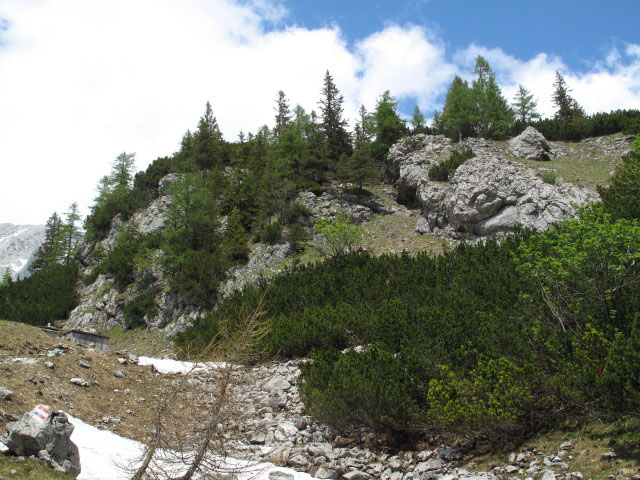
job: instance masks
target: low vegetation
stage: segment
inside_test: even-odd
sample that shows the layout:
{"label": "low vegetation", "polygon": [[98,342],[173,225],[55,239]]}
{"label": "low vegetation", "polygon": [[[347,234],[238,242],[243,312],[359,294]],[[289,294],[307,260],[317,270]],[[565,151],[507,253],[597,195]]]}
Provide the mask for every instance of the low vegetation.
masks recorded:
{"label": "low vegetation", "polygon": [[424,430],[475,431],[491,436],[521,435],[579,414],[606,417],[640,412],[640,331],[640,268],[640,225],[634,213],[622,207],[639,202],[640,198],[630,199],[626,183],[640,180],[634,167],[640,150],[630,156],[610,187],[603,191],[605,203],[583,208],[578,216],[542,233],[523,232],[498,242],[491,240],[476,245],[462,244],[440,257],[399,255],[339,254],[321,263],[295,267],[271,282],[236,292],[179,337],[177,344],[184,352],[194,353],[216,335],[220,325],[233,325],[242,330],[242,315],[262,298],[271,329],[260,345],[267,352],[285,357],[312,355],[313,362],[304,366],[301,390],[308,410],[318,418],[339,425],[363,424],[402,437]]}

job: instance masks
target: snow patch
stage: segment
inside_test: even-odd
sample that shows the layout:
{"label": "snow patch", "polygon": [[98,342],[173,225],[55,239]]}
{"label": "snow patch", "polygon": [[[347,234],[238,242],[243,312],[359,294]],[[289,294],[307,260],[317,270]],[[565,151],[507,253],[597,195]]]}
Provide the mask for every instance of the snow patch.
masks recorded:
{"label": "snow patch", "polygon": [[160,373],[165,374],[172,374],[179,373],[183,374],[201,372],[213,369],[228,367],[228,364],[222,362],[216,363],[217,362],[198,363],[174,360],[165,358],[163,359],[140,356],[137,363],[142,366],[151,365]]}
{"label": "snow patch", "polygon": [[[71,439],[78,447],[80,455],[81,472],[77,480],[128,480],[132,475],[125,470],[126,467],[135,466],[144,452],[144,444],[136,441],[119,436],[107,430],[100,430],[86,423],[79,419],[67,414],[74,427]],[[278,471],[293,475],[296,480],[315,480],[309,474],[295,471],[288,468],[278,467],[270,463],[261,463],[257,464],[231,458],[225,458],[225,469],[232,469],[236,471],[238,480],[269,480],[269,473]]]}

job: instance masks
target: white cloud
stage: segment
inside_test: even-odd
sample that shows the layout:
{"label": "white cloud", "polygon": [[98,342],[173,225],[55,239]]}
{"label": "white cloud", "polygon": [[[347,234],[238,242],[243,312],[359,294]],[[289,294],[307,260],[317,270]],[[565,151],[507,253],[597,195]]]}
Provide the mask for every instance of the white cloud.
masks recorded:
{"label": "white cloud", "polygon": [[551,117],[556,110],[552,100],[556,70],[562,74],[568,86],[572,90],[571,94],[587,113],[606,112],[617,109],[640,109],[640,45],[629,44],[622,55],[617,49],[612,49],[601,62],[596,63],[591,70],[584,72],[575,72],[568,68],[560,58],[542,52],[529,60],[522,60],[507,54],[500,48],[489,49],[476,45],[472,45],[463,51],[457,53],[455,59],[463,66],[470,78],[476,56],[481,55],[487,59],[496,73],[496,77],[509,101],[513,98],[520,83],[532,92],[537,99],[539,112],[544,116]]}
{"label": "white cloud", "polygon": [[[390,25],[350,45],[338,26],[314,29],[287,25],[288,11],[281,0],[4,0],[0,0],[0,222],[43,223],[54,210],[62,212],[75,200],[86,214],[98,179],[109,171],[112,160],[122,151],[137,152],[137,167],[142,170],[152,159],[175,152],[185,130],[195,127],[208,99],[227,139],[233,140],[241,129],[247,132],[273,122],[276,91],[284,89],[292,104],[299,103],[308,110],[316,109],[324,73],[329,69],[345,99],[346,116],[353,120],[361,103],[372,109],[378,96],[387,89],[398,98],[415,98],[426,115],[439,106],[454,73],[472,71],[474,56],[481,51],[493,65],[508,97],[519,82],[537,94],[542,112],[551,113],[550,97],[555,69],[563,70],[577,100],[587,108],[638,107],[638,70],[640,46],[631,45],[587,75],[569,73],[560,59],[543,54],[525,61],[499,51],[472,46],[449,59],[442,40],[421,27]],[[594,89],[607,89],[594,95]]]}

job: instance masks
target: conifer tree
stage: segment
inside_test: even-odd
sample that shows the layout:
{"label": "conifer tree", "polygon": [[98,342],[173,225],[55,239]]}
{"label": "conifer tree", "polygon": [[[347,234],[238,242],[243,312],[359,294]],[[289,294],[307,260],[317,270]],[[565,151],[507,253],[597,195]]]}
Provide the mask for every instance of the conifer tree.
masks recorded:
{"label": "conifer tree", "polygon": [[350,155],[352,149],[349,135],[346,129],[347,122],[343,117],[343,107],[344,99],[337,88],[328,70],[327,69],[324,79],[324,84],[321,93],[320,106],[322,121],[322,127],[326,146],[325,153],[330,164],[335,167],[340,157],[344,154]]}
{"label": "conifer tree", "polygon": [[475,107],[471,91],[466,81],[456,75],[453,80],[449,88],[446,98],[441,118],[443,133],[453,140],[457,141],[473,135],[474,131],[474,125]]}
{"label": "conifer tree", "polygon": [[243,261],[248,259],[249,249],[247,244],[249,236],[242,223],[242,216],[240,211],[236,206],[227,219],[227,225],[224,244],[224,248],[225,252],[229,258],[235,261]]}
{"label": "conifer tree", "polygon": [[404,123],[397,114],[397,101],[387,89],[378,99],[373,117],[375,124],[375,139],[372,147],[375,161],[379,163],[383,162],[390,147],[398,141],[406,131]]}
{"label": "conifer tree", "polygon": [[426,124],[425,123],[425,118],[420,109],[418,105],[415,105],[412,117],[410,122],[412,127],[412,133],[418,133],[422,132],[425,128]]}
{"label": "conifer tree", "polygon": [[81,219],[78,210],[78,206],[76,202],[73,202],[69,208],[69,210],[66,214],[66,223],[64,226],[64,234],[66,238],[65,264],[69,264],[73,255],[77,241],[78,231],[76,224]]}
{"label": "conifer tree", "polygon": [[11,285],[13,281],[11,268],[7,267],[0,282],[0,286]]}
{"label": "conifer tree", "polygon": [[365,182],[377,177],[378,173],[374,166],[372,150],[371,138],[374,132],[374,118],[368,114],[363,104],[359,111],[359,118],[356,123],[355,132],[355,147],[351,156],[339,165],[338,172],[340,178],[347,181],[355,183],[361,191]]}
{"label": "conifer tree", "polygon": [[45,229],[45,239],[36,252],[35,258],[30,267],[31,273],[41,270],[59,263],[63,260],[65,248],[65,237],[64,226],[62,221],[55,211],[47,221]]}
{"label": "conifer tree", "polygon": [[575,118],[584,117],[584,110],[579,105],[576,100],[569,95],[570,90],[567,86],[563,76],[556,70],[556,79],[554,83],[555,90],[552,98],[554,103],[558,109],[555,114],[555,118],[562,119]]}
{"label": "conifer tree", "polygon": [[275,126],[273,130],[273,134],[276,139],[279,139],[284,134],[286,129],[291,122],[291,117],[292,117],[288,101],[284,92],[281,89],[278,93],[278,97],[276,101],[276,105],[275,109],[276,113],[275,120]]}
{"label": "conifer tree", "polygon": [[315,111],[311,111],[310,120],[306,136],[306,145],[303,153],[302,168],[302,176],[305,183],[308,188],[315,188],[326,181],[329,168],[329,156],[326,152],[327,144],[325,141],[324,134]]}
{"label": "conifer tree", "polygon": [[479,137],[497,139],[505,136],[513,120],[513,114],[495,79],[495,75],[486,59],[479,55],[476,59],[476,63],[474,71],[476,78],[472,83],[471,90],[475,108],[473,114],[472,119],[476,133]]}
{"label": "conifer tree", "polygon": [[222,147],[223,139],[216,119],[213,113],[210,102],[207,101],[204,114],[200,119],[197,130],[194,135],[193,143],[194,153],[194,160],[200,169],[209,169],[221,166],[223,162],[222,153]]}
{"label": "conifer tree", "polygon": [[135,153],[129,153],[123,152],[117,156],[112,166],[112,171],[110,177],[110,181],[112,186],[117,189],[129,189],[132,187],[133,177],[135,170]]}
{"label": "conifer tree", "polygon": [[532,93],[527,90],[524,86],[520,85],[518,91],[514,97],[512,105],[516,120],[517,120],[523,123],[527,123],[540,118],[540,114],[536,110],[537,104]]}

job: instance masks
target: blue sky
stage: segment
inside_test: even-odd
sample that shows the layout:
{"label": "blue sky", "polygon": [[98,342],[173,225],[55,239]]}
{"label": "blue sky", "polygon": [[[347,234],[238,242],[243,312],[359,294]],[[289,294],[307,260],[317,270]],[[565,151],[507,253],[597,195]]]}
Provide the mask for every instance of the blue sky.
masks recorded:
{"label": "blue sky", "polygon": [[[345,99],[345,115],[352,121],[362,103],[371,111],[379,95],[388,89],[399,100],[401,113],[407,117],[417,103],[427,117],[441,107],[449,84],[456,74],[470,80],[476,55],[487,57],[506,98],[511,101],[519,83],[531,90],[544,117],[553,115],[552,93],[555,70],[561,71],[576,100],[590,113],[621,108],[640,108],[640,0],[566,0],[527,2],[516,0],[401,0],[397,1],[271,0],[0,0],[0,216],[0,222],[43,224],[53,211],[63,212],[75,200],[86,214],[99,178],[107,173],[114,158],[123,151],[136,153],[137,169],[143,169],[155,158],[175,152],[185,131],[195,126],[208,99],[226,138],[233,141],[240,130],[256,132],[261,125],[273,123],[275,97],[281,88],[294,106],[297,102],[308,111],[316,109],[324,73],[328,68]],[[24,196],[25,189],[40,193]]]}
{"label": "blue sky", "polygon": [[423,25],[436,33],[451,50],[462,49],[474,43],[490,48],[499,47],[514,55],[525,58],[534,56],[542,51],[562,56],[570,68],[587,69],[613,47],[629,42],[637,43],[640,39],[638,20],[640,16],[640,2],[633,0],[594,1],[544,0],[529,2],[514,0],[415,0],[395,1],[335,0],[315,1],[303,0],[285,2],[290,12],[289,21],[298,22],[310,28],[318,28],[334,23],[339,25],[349,40],[353,42],[383,28],[390,23]]}

